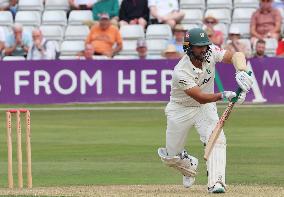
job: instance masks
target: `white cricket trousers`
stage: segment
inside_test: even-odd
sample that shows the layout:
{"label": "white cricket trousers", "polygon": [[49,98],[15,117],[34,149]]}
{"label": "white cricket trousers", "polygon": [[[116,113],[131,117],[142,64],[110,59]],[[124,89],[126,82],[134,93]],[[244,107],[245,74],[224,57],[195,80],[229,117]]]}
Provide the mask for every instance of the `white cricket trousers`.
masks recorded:
{"label": "white cricket trousers", "polygon": [[[179,104],[173,102],[169,102],[166,108],[165,112],[167,119],[166,142],[166,146],[167,152],[169,156],[174,156],[182,152],[184,149],[187,138],[188,133],[191,127],[194,126],[199,134],[200,135],[200,139],[203,144],[207,143],[211,133],[215,127],[219,119],[217,111],[216,103],[210,103],[202,105],[199,107],[189,107]],[[206,164],[207,165],[208,179],[208,187],[212,187],[217,182],[222,182],[225,186],[225,178],[226,156],[226,140],[223,129],[210,155]]]}

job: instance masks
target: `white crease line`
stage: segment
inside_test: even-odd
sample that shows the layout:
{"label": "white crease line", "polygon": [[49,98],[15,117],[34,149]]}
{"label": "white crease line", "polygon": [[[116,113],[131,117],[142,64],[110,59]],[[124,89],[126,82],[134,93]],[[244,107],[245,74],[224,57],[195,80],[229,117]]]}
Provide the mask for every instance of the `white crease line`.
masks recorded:
{"label": "white crease line", "polygon": [[[93,107],[71,107],[65,106],[67,107],[28,107],[29,110],[38,111],[61,111],[59,110],[66,111],[77,110],[86,111],[113,110],[164,110],[166,106],[154,107],[145,106],[135,107],[109,107],[105,106]],[[235,107],[238,108],[279,108],[284,107],[284,105],[239,105]],[[0,108],[0,111],[5,111],[10,109],[12,108]],[[228,105],[218,105],[218,108],[224,108]]]}
{"label": "white crease line", "polygon": [[[53,111],[66,110],[64,111],[73,110],[82,110],[87,111],[104,110],[160,110],[166,108],[164,107],[52,107],[48,108],[44,107],[30,107],[29,110],[38,111]],[[10,109],[12,108],[0,108],[0,111],[5,111]]]}

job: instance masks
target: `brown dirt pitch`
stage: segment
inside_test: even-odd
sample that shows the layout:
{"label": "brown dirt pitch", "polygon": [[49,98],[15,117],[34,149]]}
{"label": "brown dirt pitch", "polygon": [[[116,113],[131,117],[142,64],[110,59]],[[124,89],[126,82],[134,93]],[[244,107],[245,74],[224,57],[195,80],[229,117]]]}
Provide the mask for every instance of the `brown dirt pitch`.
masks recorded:
{"label": "brown dirt pitch", "polygon": [[[217,195],[207,193],[206,186],[194,186],[190,189],[186,189],[179,185],[116,185],[112,186],[81,186],[59,187],[44,187],[29,189],[18,190],[0,189],[0,196],[33,196],[86,196],[106,197],[110,196],[113,197],[117,196],[122,197],[132,197],[136,196],[140,197],[144,196],[149,197],[170,197],[187,196],[191,197],[212,196],[216,196]],[[227,187],[227,193],[218,195],[218,196],[235,197],[284,197],[284,187],[264,186],[242,186],[238,185],[232,186],[233,185]]]}

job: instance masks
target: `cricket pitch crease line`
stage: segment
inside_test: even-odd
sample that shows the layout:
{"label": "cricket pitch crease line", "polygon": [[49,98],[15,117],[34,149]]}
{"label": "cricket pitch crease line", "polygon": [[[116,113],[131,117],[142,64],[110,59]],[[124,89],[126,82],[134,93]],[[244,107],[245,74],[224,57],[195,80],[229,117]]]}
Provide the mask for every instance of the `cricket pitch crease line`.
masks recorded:
{"label": "cricket pitch crease line", "polygon": [[[45,107],[29,107],[29,110],[38,111],[61,111],[59,110],[66,111],[70,110],[79,111],[88,111],[105,110],[162,110],[166,107],[150,107],[146,106],[148,107],[49,107],[51,108]],[[0,108],[0,111],[4,111],[9,109],[11,108]]]}
{"label": "cricket pitch crease line", "polygon": [[[118,107],[120,106],[114,107],[101,106],[95,107],[68,107],[70,106],[62,107],[54,107],[50,106],[52,107],[29,107],[28,106],[29,110],[38,111],[66,111],[70,110],[79,111],[86,111],[113,110],[164,110],[166,106],[162,106],[158,107],[156,106],[151,107],[147,106],[131,107],[124,106],[126,107]],[[256,104],[258,105],[237,105],[236,108],[275,108],[284,107],[284,103],[283,105],[262,105]],[[5,111],[12,108],[0,108],[0,111]],[[224,108],[227,106],[223,105],[218,105],[218,108]]]}

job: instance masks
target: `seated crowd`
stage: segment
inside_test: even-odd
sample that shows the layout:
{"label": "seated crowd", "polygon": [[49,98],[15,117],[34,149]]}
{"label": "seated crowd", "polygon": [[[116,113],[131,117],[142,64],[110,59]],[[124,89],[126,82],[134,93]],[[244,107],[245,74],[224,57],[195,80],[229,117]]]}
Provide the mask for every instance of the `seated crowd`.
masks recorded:
{"label": "seated crowd", "polygon": [[[70,9],[67,13],[68,17],[73,10],[92,10],[93,20],[84,22],[90,29],[89,33],[85,39],[85,49],[77,53],[76,59],[95,59],[100,56],[109,59],[115,58],[120,55],[124,48],[123,44],[124,42],[120,29],[124,26],[133,25],[141,26],[145,34],[149,25],[158,24],[167,24],[172,31],[172,38],[167,40],[167,45],[161,50],[159,55],[154,55],[148,54],[147,39],[143,38],[136,39],[136,54],[128,58],[141,59],[179,59],[183,54],[183,41],[186,30],[181,23],[186,14],[180,9],[179,0],[122,0],[121,4],[116,0],[68,0]],[[209,14],[204,16],[203,23],[203,28],[207,33],[210,40],[216,45],[227,50],[244,52],[247,58],[256,57],[266,57],[265,50],[267,39],[272,38],[278,40],[278,46],[275,53],[279,57],[284,56],[284,42],[281,35],[281,24],[282,18],[279,9],[283,9],[283,7],[277,8],[273,7],[273,0],[260,0],[259,7],[252,15],[250,25],[250,41],[242,39],[241,31],[237,26],[230,26],[227,36],[217,28],[219,21],[217,17]],[[0,25],[0,49],[2,57],[9,56],[22,56],[28,60],[51,59],[57,59],[60,47],[54,42],[45,38],[41,28],[35,28],[30,32],[25,32],[22,25],[18,23],[14,23],[12,27],[12,32],[6,33]],[[14,17],[16,16],[18,0],[14,0],[10,1],[0,0],[0,11],[11,11]]]}

